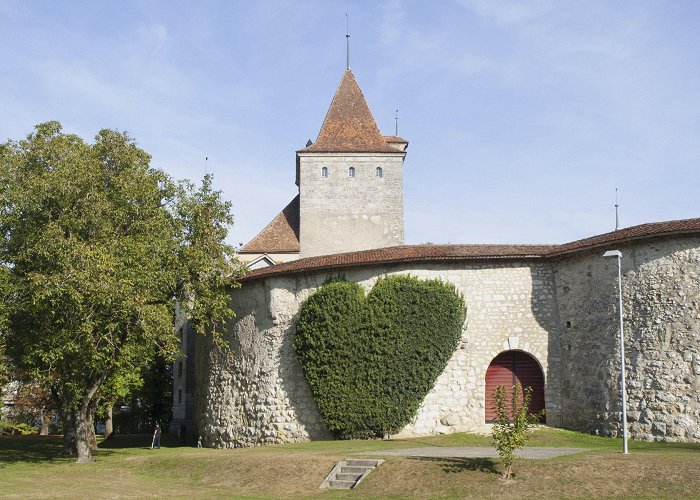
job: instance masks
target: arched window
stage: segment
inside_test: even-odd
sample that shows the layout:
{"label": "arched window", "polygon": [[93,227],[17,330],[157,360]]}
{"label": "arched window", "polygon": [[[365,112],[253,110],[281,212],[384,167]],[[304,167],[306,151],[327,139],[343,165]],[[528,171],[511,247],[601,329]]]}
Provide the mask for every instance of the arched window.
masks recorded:
{"label": "arched window", "polygon": [[353,167],[349,167],[348,172],[348,177],[353,178],[355,177],[355,168]]}
{"label": "arched window", "polygon": [[381,178],[382,176],[383,178],[383,172],[381,167],[376,167],[375,172],[375,177]]}
{"label": "arched window", "polygon": [[321,170],[321,175],[323,178],[327,178],[328,176],[328,168],[324,166]]}

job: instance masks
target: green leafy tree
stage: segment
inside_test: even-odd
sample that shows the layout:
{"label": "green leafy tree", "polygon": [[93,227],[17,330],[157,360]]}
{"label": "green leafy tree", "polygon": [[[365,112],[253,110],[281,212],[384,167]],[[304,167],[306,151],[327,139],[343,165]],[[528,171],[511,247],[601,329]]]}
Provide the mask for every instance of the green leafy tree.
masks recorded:
{"label": "green leafy tree", "polygon": [[[498,452],[504,467],[503,476],[506,480],[511,478],[513,462],[517,458],[516,451],[524,447],[528,437],[527,431],[539,422],[542,414],[530,414],[528,410],[532,396],[532,387],[528,386],[523,392],[519,383],[509,389],[513,390],[512,405],[508,405],[509,399],[506,394],[506,388],[502,385],[497,387],[494,394],[497,418],[493,423],[492,434],[492,441]],[[520,400],[519,395],[522,391],[524,397]]]}
{"label": "green leafy tree", "polygon": [[139,370],[153,360],[154,352],[167,358],[175,353],[179,344],[173,330],[174,300],[188,306],[197,332],[211,331],[234,314],[228,304],[228,290],[243,269],[233,256],[233,249],[223,241],[232,222],[229,203],[222,202],[208,175],[199,189],[190,183],[176,183],[161,170],[150,167],[150,158],[126,133],[102,129],[90,145],[77,136],[63,133],[58,122],[41,123],[25,140],[0,144],[0,260],[3,314],[7,317],[6,349],[15,364],[51,386],[52,395],[59,404],[64,431],[64,451],[77,453],[78,462],[91,461],[90,444],[93,417],[109,377]]}

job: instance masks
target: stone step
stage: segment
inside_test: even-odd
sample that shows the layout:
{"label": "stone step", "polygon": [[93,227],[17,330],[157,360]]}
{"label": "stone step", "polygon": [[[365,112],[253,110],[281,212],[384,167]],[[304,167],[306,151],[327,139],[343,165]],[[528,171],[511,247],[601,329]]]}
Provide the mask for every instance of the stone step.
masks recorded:
{"label": "stone step", "polygon": [[342,489],[349,489],[353,488],[356,483],[356,481],[349,481],[331,480],[330,482],[330,486],[331,488]]}
{"label": "stone step", "polygon": [[337,473],[335,477],[336,480],[343,481],[351,481],[355,482],[362,477],[362,474]]}
{"label": "stone step", "polygon": [[363,459],[349,459],[345,461],[347,466],[371,467],[373,468],[378,466],[380,462],[379,460]]}
{"label": "stone step", "polygon": [[350,459],[338,462],[322,483],[319,488],[351,489],[361,482],[370,472],[383,462],[383,460],[361,459]]}
{"label": "stone step", "polygon": [[342,473],[363,474],[369,470],[373,469],[373,467],[367,467],[345,466],[341,466],[341,468],[340,472]]}

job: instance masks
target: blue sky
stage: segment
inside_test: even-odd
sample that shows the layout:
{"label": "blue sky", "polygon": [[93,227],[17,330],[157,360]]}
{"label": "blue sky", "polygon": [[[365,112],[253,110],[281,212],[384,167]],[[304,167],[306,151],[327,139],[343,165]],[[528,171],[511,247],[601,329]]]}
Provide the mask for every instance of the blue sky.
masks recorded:
{"label": "blue sky", "polygon": [[196,1],[0,1],[0,140],[24,138],[38,122],[59,120],[66,130],[90,140],[102,127],[128,131],[153,158],[153,164],[177,178],[201,179],[207,158],[217,186],[233,204],[236,220],[230,242],[247,242],[296,195],[294,151],[316,137],[345,66],[345,12],[350,13],[351,65],[381,130],[388,135],[394,132],[394,109],[399,108],[399,134],[410,141],[405,167],[405,230],[407,243],[561,243],[614,229],[614,191],[619,188],[622,226],[700,216],[700,2],[492,1]]}

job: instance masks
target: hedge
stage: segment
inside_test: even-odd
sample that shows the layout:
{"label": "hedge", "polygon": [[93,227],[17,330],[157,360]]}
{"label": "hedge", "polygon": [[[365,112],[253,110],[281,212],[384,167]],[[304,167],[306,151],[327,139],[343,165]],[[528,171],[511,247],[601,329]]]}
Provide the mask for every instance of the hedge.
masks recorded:
{"label": "hedge", "polygon": [[306,378],[328,429],[340,438],[375,438],[396,433],[408,424],[458,345],[465,317],[465,303],[453,285],[437,280],[422,280],[402,275],[381,278],[367,296],[358,284],[341,280],[329,281],[303,303],[296,327],[294,346]]}

